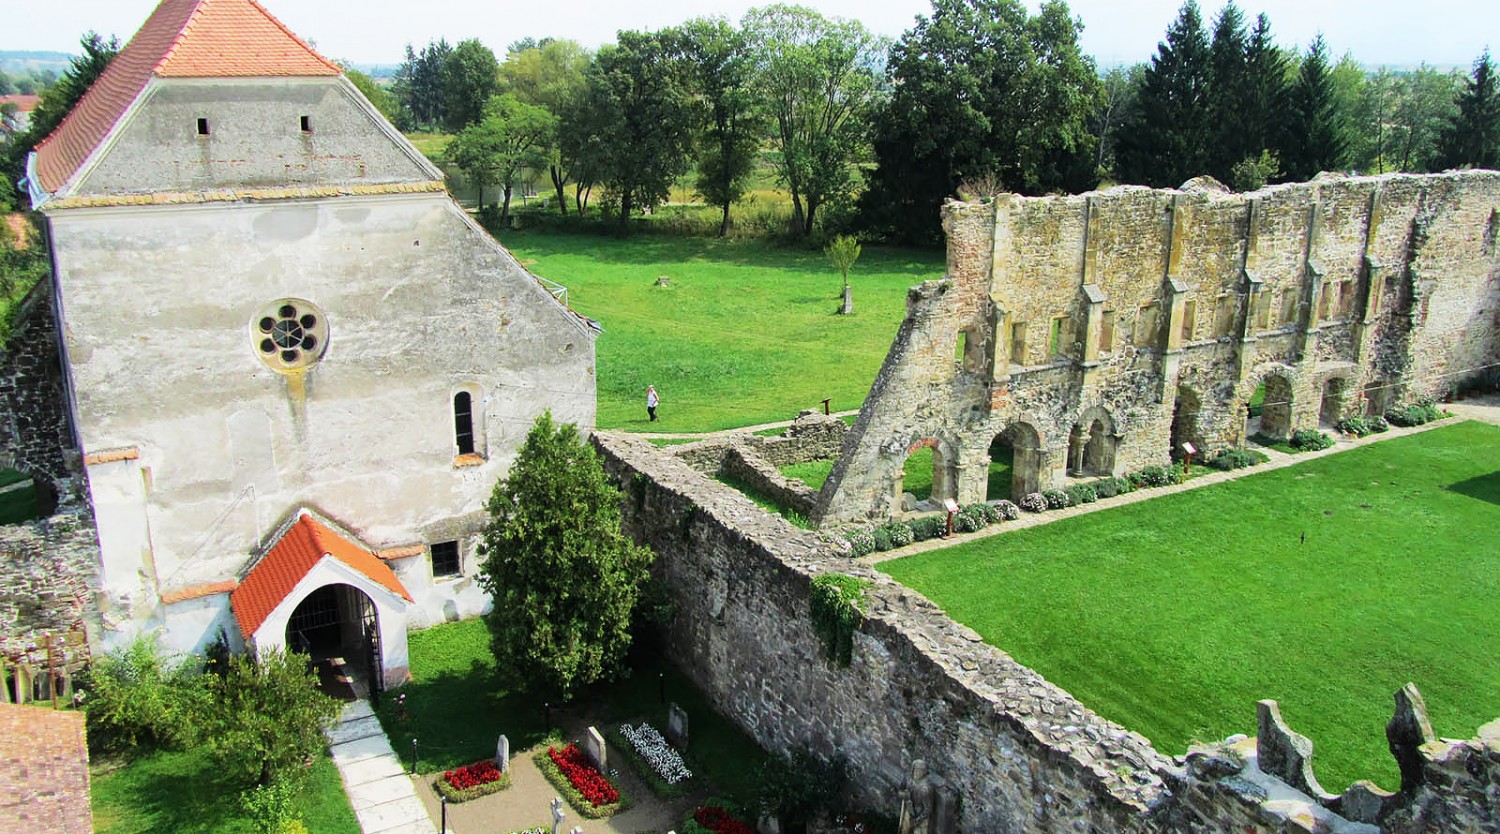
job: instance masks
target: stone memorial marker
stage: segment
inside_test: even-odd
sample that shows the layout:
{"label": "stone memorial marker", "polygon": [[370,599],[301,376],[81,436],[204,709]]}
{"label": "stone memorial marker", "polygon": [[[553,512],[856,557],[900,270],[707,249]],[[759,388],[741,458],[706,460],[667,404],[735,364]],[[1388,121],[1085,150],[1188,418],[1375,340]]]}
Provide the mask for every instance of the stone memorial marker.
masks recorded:
{"label": "stone memorial marker", "polygon": [[601,774],[608,776],[606,751],[604,739],[595,726],[591,726],[587,728],[585,739],[585,751],[589,760]]}
{"label": "stone memorial marker", "polygon": [[681,750],[687,750],[689,746],[689,720],[685,711],[675,701],[669,705],[667,728],[667,739],[675,746]]}
{"label": "stone memorial marker", "polygon": [[552,823],[551,834],[559,834],[559,829],[564,818],[563,805],[563,801],[561,797],[555,796],[550,805],[553,823]]}
{"label": "stone memorial marker", "polygon": [[510,753],[510,747],[507,735],[502,734],[498,737],[495,760],[497,765],[501,772],[508,772]]}

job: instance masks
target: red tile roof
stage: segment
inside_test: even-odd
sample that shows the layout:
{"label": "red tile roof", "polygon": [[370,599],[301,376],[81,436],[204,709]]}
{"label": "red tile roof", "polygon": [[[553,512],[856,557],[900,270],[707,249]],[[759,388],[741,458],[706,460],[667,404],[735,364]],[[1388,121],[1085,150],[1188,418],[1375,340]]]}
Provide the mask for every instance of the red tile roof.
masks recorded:
{"label": "red tile roof", "polygon": [[16,105],[18,112],[26,113],[34,110],[39,103],[41,98],[39,95],[17,94],[0,96],[0,105],[10,103]]}
{"label": "red tile roof", "polygon": [[370,551],[350,541],[305,513],[294,523],[256,564],[231,594],[231,606],[244,637],[248,640],[300,581],[326,556],[338,559],[409,602],[413,599],[390,568]]}
{"label": "red tile roof", "polygon": [[338,76],[341,70],[302,41],[253,0],[163,0],[146,22],[52,134],[37,146],[36,173],[41,187],[49,193],[58,189],[79,169],[153,77],[271,77]]}
{"label": "red tile roof", "polygon": [[0,832],[48,832],[52,834],[89,834],[92,830],[88,760],[84,713],[75,711],[58,711],[36,706],[22,706],[0,703],[0,738],[6,741],[0,748]]}

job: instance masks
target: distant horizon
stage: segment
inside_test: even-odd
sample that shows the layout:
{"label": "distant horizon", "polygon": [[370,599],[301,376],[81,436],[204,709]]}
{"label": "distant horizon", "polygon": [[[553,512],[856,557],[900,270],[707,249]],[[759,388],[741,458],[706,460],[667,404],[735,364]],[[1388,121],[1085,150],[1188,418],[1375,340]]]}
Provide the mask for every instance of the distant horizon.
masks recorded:
{"label": "distant horizon", "polygon": [[[630,8],[599,0],[582,0],[510,9],[502,16],[472,0],[428,0],[420,16],[412,17],[409,5],[385,0],[367,0],[357,6],[346,0],[261,0],[265,8],[330,59],[374,67],[400,65],[408,42],[415,48],[442,37],[453,43],[475,36],[502,57],[507,45],[525,37],[568,37],[592,48],[614,41],[618,29],[660,29],[700,16],[722,16],[738,21],[748,9],[769,4],[750,0],[660,0],[649,8]],[[1349,53],[1363,67],[1413,68],[1422,65],[1467,70],[1492,41],[1500,41],[1500,4],[1489,0],[1452,0],[1424,5],[1378,0],[1323,0],[1313,3],[1302,0],[1249,0],[1238,4],[1250,23],[1261,10],[1268,14],[1278,45],[1303,49],[1320,33],[1335,60]],[[63,13],[55,5],[27,4],[7,14],[7,27],[0,35],[0,50],[76,53],[78,38],[89,29],[127,42],[156,6],[158,0],[62,0]],[[1084,21],[1081,45],[1102,69],[1148,61],[1179,11],[1181,0],[1072,0],[1069,11]],[[826,15],[858,19],[876,33],[895,39],[914,24],[916,15],[932,12],[928,0],[804,0]],[[1208,29],[1223,4],[1199,3]],[[1024,4],[1034,11],[1041,3],[1030,0]]]}

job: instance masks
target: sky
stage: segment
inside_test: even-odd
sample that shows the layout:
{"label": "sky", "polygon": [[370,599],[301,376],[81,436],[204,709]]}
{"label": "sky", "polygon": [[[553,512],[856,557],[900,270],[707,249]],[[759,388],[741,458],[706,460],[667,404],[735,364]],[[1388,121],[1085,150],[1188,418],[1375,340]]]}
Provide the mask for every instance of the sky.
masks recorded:
{"label": "sky", "polygon": [[[569,37],[592,47],[612,41],[619,29],[656,29],[697,16],[720,15],[737,21],[751,7],[767,4],[767,0],[653,0],[641,3],[612,0],[553,0],[546,2],[454,0],[260,0],[265,7],[330,58],[362,64],[399,64],[407,42],[419,45],[442,36],[453,42],[475,36],[498,52],[521,37]],[[1500,1],[1482,0],[1241,0],[1240,6],[1250,18],[1262,11],[1269,15],[1279,44],[1304,46],[1321,31],[1335,57],[1349,53],[1366,66],[1431,64],[1468,67],[1487,45],[1500,51]],[[156,0],[31,0],[7,10],[0,33],[0,50],[45,50],[76,52],[79,35],[89,28],[127,40],[156,6]],[[1182,0],[1071,0],[1070,10],[1084,21],[1083,48],[1104,67],[1149,60]],[[931,8],[929,0],[802,0],[826,15],[856,18],[877,33],[896,38]],[[1223,4],[1217,0],[1199,3],[1210,21]]]}

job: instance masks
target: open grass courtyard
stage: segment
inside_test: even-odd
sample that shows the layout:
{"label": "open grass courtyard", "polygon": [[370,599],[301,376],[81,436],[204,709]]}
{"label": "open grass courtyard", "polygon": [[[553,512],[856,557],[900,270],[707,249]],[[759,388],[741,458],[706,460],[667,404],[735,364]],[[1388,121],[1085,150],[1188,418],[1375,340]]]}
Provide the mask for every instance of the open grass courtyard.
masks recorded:
{"label": "open grass courtyard", "polygon": [[1274,697],[1291,727],[1315,740],[1317,775],[1335,792],[1362,777],[1394,790],[1400,781],[1384,737],[1394,691],[1410,680],[1422,690],[1438,735],[1468,739],[1479,725],[1500,716],[1500,550],[1493,539],[1500,526],[1500,428],[1470,421],[1367,446],[1294,466],[880,564],[880,569],[932,599],[952,615],[1098,712],[1150,738],[1163,752],[1182,753],[1190,742],[1255,732],[1255,700]]}
{"label": "open grass courtyard", "polygon": [[[619,239],[594,235],[514,232],[501,235],[502,241],[531,271],[568,287],[573,308],[602,322],[605,332],[597,341],[598,425],[602,428],[662,431],[707,431],[788,419],[830,397],[835,411],[860,407],[904,315],[907,288],[944,274],[943,253],[867,247],[851,274],[855,314],[837,315],[841,280],[820,251],[776,247],[757,241],[651,236]],[[645,408],[646,385],[654,384],[661,396],[660,421],[648,424]],[[659,277],[669,278],[669,286],[655,286]]]}

